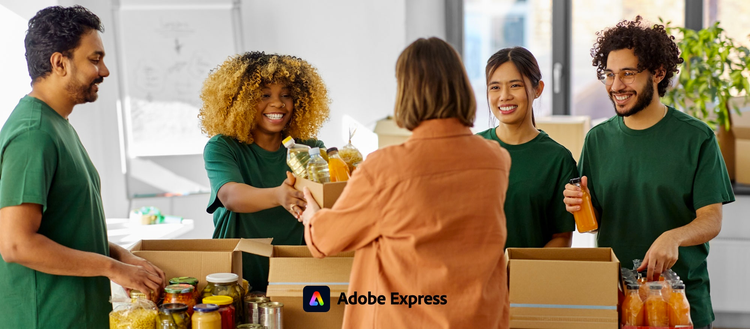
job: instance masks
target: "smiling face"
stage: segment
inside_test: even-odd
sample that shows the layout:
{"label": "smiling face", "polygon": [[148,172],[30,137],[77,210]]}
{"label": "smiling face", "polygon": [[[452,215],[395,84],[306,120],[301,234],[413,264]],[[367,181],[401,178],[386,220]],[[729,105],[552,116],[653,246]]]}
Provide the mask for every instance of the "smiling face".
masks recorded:
{"label": "smiling face", "polygon": [[272,136],[280,135],[281,131],[287,126],[291,119],[294,108],[294,101],[289,88],[281,84],[272,84],[261,87],[261,97],[257,105],[257,114],[255,120],[255,128],[252,135],[261,134]]}
{"label": "smiling face", "polygon": [[103,45],[98,31],[92,29],[81,36],[80,42],[78,47],[74,49],[70,58],[66,58],[69,69],[65,84],[65,89],[74,104],[80,104],[95,101],[98,97],[98,84],[103,82],[103,78],[109,76],[109,71],[103,60],[105,54]]}
{"label": "smiling face", "polygon": [[635,55],[633,49],[622,49],[610,51],[607,61],[607,66],[603,73],[606,74],[613,74],[615,78],[612,84],[605,87],[608,93],[618,116],[628,117],[640,112],[651,104],[655,92],[655,88],[652,74],[647,71],[643,71],[635,75],[633,82],[626,84],[620,78],[620,71],[638,71],[638,59]]}
{"label": "smiling face", "polygon": [[488,84],[488,98],[491,110],[493,114],[501,123],[510,125],[522,123],[526,120],[531,124],[531,108],[527,88],[533,88],[530,84],[529,79],[522,76],[516,67],[512,62],[506,62],[499,66],[492,74]]}

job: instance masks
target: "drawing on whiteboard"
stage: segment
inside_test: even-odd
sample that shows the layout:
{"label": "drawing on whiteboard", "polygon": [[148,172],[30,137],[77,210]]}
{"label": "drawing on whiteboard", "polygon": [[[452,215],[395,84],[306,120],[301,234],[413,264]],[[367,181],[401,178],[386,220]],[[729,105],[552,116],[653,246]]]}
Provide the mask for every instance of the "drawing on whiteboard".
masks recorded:
{"label": "drawing on whiteboard", "polygon": [[236,53],[231,8],[224,6],[195,8],[191,7],[179,8],[142,5],[129,7],[124,3],[119,10],[119,35],[121,50],[120,54],[123,70],[123,106],[126,125],[127,151],[129,156],[153,156],[187,154],[201,154],[208,138],[201,133],[198,115],[201,104],[199,96],[203,81],[211,69],[219,65],[228,57]]}

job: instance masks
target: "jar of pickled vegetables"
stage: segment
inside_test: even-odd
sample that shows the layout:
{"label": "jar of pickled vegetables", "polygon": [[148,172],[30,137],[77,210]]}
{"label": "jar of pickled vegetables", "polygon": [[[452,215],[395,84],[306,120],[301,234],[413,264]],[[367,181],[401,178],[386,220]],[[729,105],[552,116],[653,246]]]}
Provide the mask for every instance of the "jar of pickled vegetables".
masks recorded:
{"label": "jar of pickled vegetables", "polygon": [[174,303],[181,303],[187,305],[187,311],[188,315],[192,315],[192,308],[196,303],[194,297],[194,286],[187,284],[173,284],[166,287],[165,290],[166,296],[165,294],[164,302],[165,304]]}
{"label": "jar of pickled vegetables", "polygon": [[218,311],[219,307],[214,304],[199,304],[194,307],[194,313],[192,317],[192,329],[222,329],[221,324],[221,317]]}
{"label": "jar of pickled vegetables", "polygon": [[[177,284],[188,284],[194,287],[194,299],[196,300],[196,304],[200,301],[201,297],[200,296],[200,291],[198,287],[199,280],[193,277],[175,277],[171,279],[170,278],[169,283],[170,285]],[[189,309],[192,310],[192,308]]]}
{"label": "jar of pickled vegetables", "polygon": [[157,329],[189,329],[190,317],[188,314],[188,306],[181,303],[167,303],[169,304],[164,304],[160,307],[159,318],[157,324]]}
{"label": "jar of pickled vegetables", "polygon": [[219,306],[219,312],[221,316],[222,322],[222,328],[235,328],[235,319],[236,315],[235,309],[232,298],[228,296],[210,296],[203,299],[203,304],[214,304]]}
{"label": "jar of pickled vegetables", "polygon": [[239,276],[234,273],[215,273],[207,276],[206,278],[207,284],[202,293],[202,298],[213,296],[230,296],[233,300],[233,305],[235,308],[235,323],[240,323],[241,317],[243,313],[243,300],[244,292],[239,283]]}

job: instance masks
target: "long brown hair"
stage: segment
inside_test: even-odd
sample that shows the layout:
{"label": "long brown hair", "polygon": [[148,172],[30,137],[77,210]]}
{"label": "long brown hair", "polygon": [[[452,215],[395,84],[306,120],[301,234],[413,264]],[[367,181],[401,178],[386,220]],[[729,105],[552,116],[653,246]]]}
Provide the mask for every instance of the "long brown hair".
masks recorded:
{"label": "long brown hair", "polygon": [[428,39],[420,38],[408,46],[400,55],[396,65],[397,93],[394,114],[395,120],[398,125],[411,131],[419,125],[422,121],[441,118],[456,118],[467,127],[472,127],[476,113],[476,103],[470,83],[458,53],[446,42],[438,38],[433,37]]}
{"label": "long brown hair", "polygon": [[521,47],[513,47],[499,50],[488,59],[486,67],[486,82],[488,86],[492,75],[501,65],[507,62],[512,62],[522,76],[523,77],[529,79],[532,88],[529,88],[524,84],[525,91],[529,100],[532,119],[532,123],[535,127],[535,121],[532,104],[534,98],[534,90],[538,87],[542,77],[538,63],[532,53],[525,48]]}

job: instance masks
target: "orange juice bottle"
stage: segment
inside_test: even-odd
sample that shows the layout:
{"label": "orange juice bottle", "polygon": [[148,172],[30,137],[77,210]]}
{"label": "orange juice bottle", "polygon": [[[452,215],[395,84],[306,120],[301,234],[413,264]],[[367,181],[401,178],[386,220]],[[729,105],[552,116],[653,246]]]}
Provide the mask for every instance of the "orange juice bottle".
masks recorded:
{"label": "orange juice bottle", "polygon": [[666,301],[661,294],[662,285],[658,282],[648,282],[649,290],[649,295],[645,303],[645,325],[655,327],[665,327],[669,326],[668,305]]}
{"label": "orange juice bottle", "polygon": [[331,182],[335,182],[348,181],[350,175],[349,168],[346,162],[339,156],[337,147],[330,147],[327,152],[329,157],[328,165],[329,169]]}
{"label": "orange juice bottle", "polygon": [[622,324],[632,326],[644,326],[644,310],[645,312],[644,304],[639,295],[639,287],[637,283],[631,283],[627,285],[627,294],[622,304]]}
{"label": "orange juice bottle", "polygon": [[677,283],[671,286],[672,289],[668,299],[669,321],[669,325],[673,327],[680,325],[692,325],[690,313],[690,306],[684,291],[685,286],[684,283]]}
{"label": "orange juice bottle", "polygon": [[647,300],[649,292],[649,288],[645,277],[640,277],[638,280],[639,285],[640,289],[639,290],[639,294],[641,298],[644,302]]}
{"label": "orange juice bottle", "polygon": [[[577,227],[578,231],[581,233],[592,233],[598,231],[598,225],[595,214],[592,204],[590,195],[582,189],[583,195],[582,199],[581,208],[579,211],[574,212],[574,217]],[[570,179],[570,183],[579,187],[580,187],[581,177]]]}

